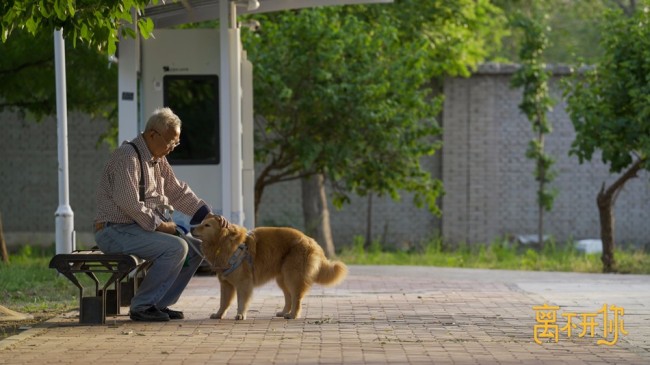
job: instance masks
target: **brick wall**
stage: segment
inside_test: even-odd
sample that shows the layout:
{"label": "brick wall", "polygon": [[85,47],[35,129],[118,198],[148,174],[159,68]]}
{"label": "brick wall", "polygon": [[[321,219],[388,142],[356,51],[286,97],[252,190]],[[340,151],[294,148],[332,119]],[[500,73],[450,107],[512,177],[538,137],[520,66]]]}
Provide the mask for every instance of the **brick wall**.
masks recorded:
{"label": "brick wall", "polygon": [[[58,206],[58,168],[57,127],[55,118],[49,118],[37,123],[16,113],[1,113],[0,118],[4,133],[0,134],[0,184],[2,191],[0,198],[0,207],[5,237],[9,245],[25,243],[49,244],[54,242],[55,219],[54,214]],[[68,115],[69,170],[70,204],[74,213],[74,223],[78,241],[82,242],[91,240],[90,228],[94,215],[95,187],[108,155],[108,146],[103,144],[96,148],[96,144],[100,135],[106,130],[107,122],[99,120],[91,120],[83,115],[72,113]]]}
{"label": "brick wall", "polygon": [[[529,122],[518,110],[522,92],[509,88],[509,82],[514,67],[485,65],[471,79],[456,78],[445,80],[445,100],[443,116],[444,144],[442,152],[422,163],[436,176],[442,175],[446,194],[441,200],[443,215],[441,220],[414,206],[410,195],[404,194],[398,203],[385,197],[373,199],[373,238],[398,247],[409,247],[441,234],[451,242],[489,242],[499,236],[537,233],[536,183],[533,177],[534,163],[523,155],[532,136]],[[4,133],[0,135],[0,206],[6,239],[10,245],[29,243],[51,244],[54,240],[54,213],[58,205],[57,140],[56,122],[53,117],[36,124],[16,113],[1,113],[0,118]],[[611,183],[614,179],[596,156],[593,163],[579,165],[577,159],[567,155],[575,134],[561,101],[549,115],[554,130],[547,138],[547,151],[557,158],[555,166],[559,174],[553,185],[560,191],[553,210],[546,214],[546,232],[561,240],[599,237],[598,211],[594,201],[602,182]],[[94,216],[94,193],[96,184],[109,152],[107,145],[94,146],[106,127],[106,121],[93,121],[79,114],[69,114],[70,193],[78,244],[92,244],[90,225]],[[638,178],[629,182],[616,203],[616,237],[619,242],[645,244],[650,236],[649,213],[650,191],[648,173],[643,171]],[[299,181],[269,186],[262,199],[258,225],[284,225],[302,228],[301,194]],[[366,237],[367,197],[356,197],[340,211],[330,207],[333,236],[338,247],[350,244],[355,236]],[[562,100],[558,73],[551,81],[551,90],[556,100]]]}
{"label": "brick wall", "polygon": [[[440,220],[426,210],[415,207],[410,194],[402,194],[401,200],[396,202],[387,197],[372,197],[372,238],[387,245],[406,249],[418,245],[427,240],[440,234]],[[303,229],[301,193],[300,181],[296,181],[273,185],[265,191],[260,208],[259,220],[256,225],[291,226]],[[346,246],[352,243],[355,236],[366,237],[368,197],[353,197],[351,203],[338,210],[330,204],[329,208],[333,239],[336,247]],[[435,171],[436,158],[432,157],[423,162],[425,168]]]}
{"label": "brick wall", "polygon": [[[57,128],[55,118],[49,118],[40,123],[29,121],[15,113],[1,113],[0,117],[5,133],[0,135],[1,156],[0,161],[0,184],[3,188],[0,205],[6,241],[11,246],[26,244],[50,244],[54,242],[55,219],[54,214],[58,205],[58,189]],[[78,245],[88,247],[94,244],[90,227],[95,213],[95,187],[110,152],[106,144],[95,146],[108,124],[104,121],[92,121],[78,114],[70,114],[68,122],[70,193],[70,203],[74,213],[74,224]],[[436,220],[428,211],[414,207],[408,194],[399,202],[393,202],[389,199],[376,197],[373,201],[373,238],[392,244],[407,247],[436,234]],[[303,228],[300,182],[291,182],[272,186],[266,191],[261,205],[258,225],[282,225]],[[367,198],[355,198],[352,203],[339,211],[330,206],[331,220],[334,240],[337,247],[351,244],[355,236],[366,236]],[[425,164],[433,169],[434,158]]]}
{"label": "brick wall", "polygon": [[[445,238],[458,242],[487,242],[500,235],[537,234],[537,220],[536,183],[533,176],[534,162],[524,157],[528,142],[534,137],[528,120],[519,110],[518,105],[521,101],[521,90],[511,89],[509,85],[514,66],[483,65],[470,79],[450,79],[445,82],[443,169],[443,179],[447,193],[443,200],[443,213],[442,232]],[[617,176],[610,175],[607,166],[600,162],[600,157],[596,155],[591,163],[579,164],[577,158],[567,155],[575,134],[566,111],[566,104],[562,101],[559,80],[565,74],[559,68],[549,84],[553,98],[558,102],[548,116],[554,131],[546,137],[546,151],[555,157],[558,176],[552,184],[559,192],[552,211],[545,214],[545,231],[561,241],[569,239],[600,238],[598,212],[595,201],[598,190],[603,183],[611,184]],[[649,218],[650,188],[648,184],[648,172],[643,171],[636,180],[629,181],[617,200],[615,207],[617,241],[644,245],[650,233]]]}

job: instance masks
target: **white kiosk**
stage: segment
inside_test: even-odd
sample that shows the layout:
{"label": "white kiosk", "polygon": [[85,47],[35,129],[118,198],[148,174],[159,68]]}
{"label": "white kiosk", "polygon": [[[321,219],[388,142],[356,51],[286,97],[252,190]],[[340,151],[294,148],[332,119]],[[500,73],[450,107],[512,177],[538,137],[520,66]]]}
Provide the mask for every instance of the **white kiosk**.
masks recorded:
{"label": "white kiosk", "polygon": [[[240,106],[232,106],[241,109],[239,121],[230,124],[231,132],[222,127],[225,134],[221,139],[219,98],[220,72],[220,51],[219,31],[212,29],[159,29],[154,31],[154,38],[141,42],[140,105],[141,117],[138,123],[139,131],[143,130],[148,115],[161,106],[169,106],[183,121],[180,145],[167,157],[178,178],[188,182],[197,195],[206,200],[216,212],[226,215],[233,223],[245,225],[249,229],[254,228],[253,195],[253,153],[252,138],[243,140],[242,135],[253,135],[252,97],[252,78],[252,67],[242,54],[240,70],[241,85],[236,86],[235,98],[239,97]],[[229,179],[231,207],[230,212],[222,211],[224,198],[221,189],[224,179]],[[230,155],[220,147],[224,138],[230,141]],[[231,164],[225,163],[224,158],[230,159]],[[230,165],[230,171],[223,172]]]}
{"label": "white kiosk", "polygon": [[198,195],[209,203],[214,211],[223,215],[230,221],[254,229],[254,198],[252,86],[252,66],[241,49],[238,26],[236,19],[237,3],[228,1],[213,1],[227,17],[221,21],[220,29],[166,29],[161,26],[171,26],[192,20],[186,13],[203,12],[199,9],[180,9],[181,18],[168,15],[179,10],[177,3],[151,7],[151,16],[157,23],[152,37],[146,40],[125,38],[119,42],[119,102],[119,142],[130,139],[142,131],[149,115],[158,107],[169,106],[182,119],[181,145],[168,156],[178,178],[187,182]]}

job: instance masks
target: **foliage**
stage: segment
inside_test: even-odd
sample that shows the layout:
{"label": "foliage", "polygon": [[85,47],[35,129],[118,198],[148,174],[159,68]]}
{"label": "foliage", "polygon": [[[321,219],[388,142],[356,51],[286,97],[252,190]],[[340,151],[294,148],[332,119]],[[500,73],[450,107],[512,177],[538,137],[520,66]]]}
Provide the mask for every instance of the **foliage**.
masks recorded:
{"label": "foliage", "polygon": [[[601,18],[597,15],[609,8],[620,6],[611,0],[579,0],[575,1],[557,0],[494,0],[493,2],[507,14],[514,14],[518,12],[529,13],[545,14],[547,23],[553,31],[547,33],[549,44],[542,57],[545,62],[552,63],[575,63],[577,58],[588,63],[592,62],[603,53],[598,45],[601,35],[598,26]],[[518,56],[519,46],[523,41],[524,35],[520,32],[510,32],[503,40],[503,46],[490,55],[491,60],[502,62],[519,62]]]}
{"label": "foliage", "polygon": [[[49,33],[56,29],[63,29],[72,35],[73,45],[78,40],[96,48],[100,51],[105,51],[109,54],[115,53],[118,36],[120,30],[124,35],[135,36],[135,30],[121,25],[133,23],[131,12],[132,7],[139,12],[151,3],[156,4],[158,0],[119,0],[115,1],[85,0],[72,1],[46,0],[35,1],[27,0],[8,0],[0,3],[0,28],[2,41],[6,42],[8,38],[15,29],[24,29],[30,34],[34,36],[42,32]],[[148,18],[138,18],[137,25],[141,35],[147,39],[153,28],[153,22]]]}
{"label": "foliage", "polygon": [[372,192],[398,199],[400,189],[414,192],[416,203],[428,206],[432,212],[440,212],[435,201],[442,191],[441,183],[433,179],[421,166],[420,158],[431,155],[441,146],[435,138],[441,132],[434,118],[441,108],[441,98],[433,94],[431,79],[445,75],[468,75],[470,67],[482,59],[486,51],[486,36],[499,20],[499,13],[485,1],[430,2],[399,1],[391,5],[331,7],[256,16],[263,30],[244,36],[245,47],[255,67],[255,110],[260,132],[256,136],[256,160],[267,164],[257,181],[258,200],[265,185],[299,178],[322,172],[335,183],[335,204],[340,205],[349,200],[349,193],[364,195]]}
{"label": "foliage", "polygon": [[[156,4],[158,0],[125,0],[111,1],[85,0],[71,1],[49,0],[32,1],[26,0],[12,0],[0,2],[0,56],[0,112],[6,109],[29,113],[37,120],[55,113],[56,105],[52,33],[54,29],[63,29],[63,36],[66,41],[66,65],[68,70],[74,70],[74,77],[67,77],[67,99],[70,109],[84,112],[92,117],[101,116],[111,121],[113,127],[103,136],[108,143],[115,144],[117,79],[115,67],[108,67],[107,54],[114,55],[119,34],[134,37],[136,32],[127,25],[133,22],[131,14],[132,8],[139,12],[150,3]],[[147,18],[138,18],[137,25],[140,34],[147,39],[153,28],[153,22]]]}
{"label": "foliage", "polygon": [[533,130],[537,132],[550,133],[552,128],[545,113],[551,110],[552,101],[549,95],[548,84],[549,73],[546,69],[546,65],[541,58],[548,43],[545,28],[542,20],[529,17],[522,14],[519,14],[512,19],[513,26],[522,29],[524,35],[519,54],[521,66],[514,75],[511,86],[518,87],[523,87],[523,100],[519,106],[533,125]]}
{"label": "foliage", "polygon": [[[602,162],[609,164],[611,173],[618,173],[629,167],[636,157],[645,161],[650,152],[650,98],[650,84],[647,77],[650,73],[650,13],[646,11],[637,11],[633,17],[627,18],[619,11],[610,11],[606,15],[602,32],[603,36],[602,45],[605,53],[594,68],[586,70],[581,74],[576,74],[570,83],[565,84],[568,103],[568,110],[577,135],[570,152],[577,157],[581,163],[591,160],[595,152],[600,150]],[[650,166],[646,162],[644,166],[647,170]]]}
{"label": "foliage", "polygon": [[368,21],[380,26],[384,16],[398,29],[401,42],[420,42],[423,46],[423,61],[427,62],[435,77],[446,76],[469,76],[471,71],[490,54],[501,46],[501,39],[506,33],[506,20],[502,11],[488,0],[458,0],[454,1],[432,0],[425,2],[414,0],[397,0],[393,4],[380,6],[376,5],[352,9],[359,9],[355,12]]}
{"label": "foliage", "polygon": [[641,9],[626,17],[621,10],[607,12],[604,16],[601,46],[604,52],[594,67],[576,76],[566,84],[566,91],[569,115],[576,131],[576,137],[571,147],[570,154],[577,156],[581,163],[591,160],[595,152],[599,150],[601,160],[608,165],[611,173],[622,173],[609,187],[604,182],[597,196],[603,246],[603,272],[617,271],[614,255],[615,242],[614,235],[614,217],[613,208],[616,198],[626,183],[642,169],[649,169],[648,155],[650,151],[650,124],[648,120],[650,113],[650,105],[648,77],[650,70],[650,2],[645,0]]}
{"label": "foliage", "polygon": [[542,20],[520,14],[512,20],[514,26],[523,30],[524,35],[520,53],[521,67],[514,73],[511,83],[513,87],[523,87],[523,94],[522,101],[519,106],[531,123],[532,129],[538,136],[529,143],[526,157],[536,161],[535,179],[539,183],[538,196],[538,205],[549,212],[552,208],[554,199],[557,191],[548,188],[547,184],[553,181],[555,173],[551,170],[554,160],[551,156],[545,153],[544,146],[544,135],[552,132],[552,127],[547,118],[547,113],[552,109],[553,101],[549,95],[548,82],[550,71],[546,71],[546,65],[541,59],[548,42]]}
{"label": "foliage", "polygon": [[[56,105],[52,33],[40,33],[34,36],[29,35],[23,30],[15,30],[5,43],[0,43],[0,94],[0,111],[7,109],[14,109],[29,113],[37,120],[56,113]],[[72,51],[70,44],[66,44],[66,61],[68,70],[73,70],[73,77],[67,77],[67,102],[74,109],[86,113],[92,117],[99,116],[110,119],[116,116],[117,75],[117,67],[110,67],[106,56],[85,45],[80,45]]]}

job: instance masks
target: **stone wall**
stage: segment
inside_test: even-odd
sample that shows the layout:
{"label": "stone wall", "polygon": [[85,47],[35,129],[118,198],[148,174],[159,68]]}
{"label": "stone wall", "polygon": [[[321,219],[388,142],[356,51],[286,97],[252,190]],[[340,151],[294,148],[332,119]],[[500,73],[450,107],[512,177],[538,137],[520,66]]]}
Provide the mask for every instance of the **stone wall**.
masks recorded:
{"label": "stone wall", "polygon": [[[55,118],[49,118],[39,123],[33,122],[15,113],[1,113],[0,118],[5,133],[0,135],[1,156],[0,161],[0,184],[3,188],[0,203],[5,238],[10,246],[29,244],[48,245],[54,242],[55,219],[54,214],[58,206],[58,189],[57,128]],[[89,247],[94,244],[91,226],[95,212],[95,188],[110,151],[106,144],[95,145],[107,127],[107,121],[93,120],[78,114],[70,114],[68,122],[70,204],[74,213],[74,224],[78,246]],[[400,202],[394,202],[387,198],[374,197],[373,201],[372,226],[373,238],[392,245],[407,246],[418,244],[421,239],[431,237],[438,232],[435,218],[427,210],[413,207],[410,195],[405,195]],[[302,228],[301,192],[299,181],[272,185],[265,193],[261,204],[258,225],[278,225]],[[366,237],[367,198],[354,198],[352,204],[338,210],[330,206],[331,220],[334,240],[337,247],[351,244],[356,236]],[[433,158],[428,164],[433,170]]]}
{"label": "stone wall", "polygon": [[[3,132],[0,136],[0,185],[2,189],[0,204],[5,237],[9,245],[26,243],[49,244],[54,242],[55,219],[54,215],[58,206],[58,167],[57,126],[55,118],[49,118],[37,123],[16,113],[1,113],[0,118]],[[105,144],[95,147],[100,135],[106,130],[107,122],[100,120],[92,120],[80,114],[70,113],[68,117],[69,168],[70,204],[74,213],[74,223],[78,241],[82,242],[92,240],[91,227],[94,215],[95,189],[104,164],[108,157],[109,147]]]}
{"label": "stone wall", "polygon": [[[440,235],[440,220],[423,208],[414,207],[411,194],[402,194],[401,200],[397,202],[387,197],[372,197],[372,222],[371,230],[373,241],[378,241],[384,245],[407,249],[421,244],[432,238]],[[300,181],[272,185],[264,194],[261,202],[258,225],[287,226],[293,226],[299,229],[303,229],[301,190]],[[365,238],[367,229],[368,203],[368,197],[353,197],[351,203],[339,210],[329,205],[330,217],[333,239],[336,247],[351,245],[356,235]],[[432,157],[423,162],[423,166],[435,172],[436,158]]]}
{"label": "stone wall", "polygon": [[[442,219],[436,218],[425,209],[415,208],[408,193],[397,203],[385,197],[373,198],[372,225],[373,239],[402,248],[417,245],[439,235],[452,242],[489,242],[498,237],[537,233],[536,183],[533,177],[534,162],[524,157],[528,142],[533,138],[530,125],[517,106],[521,99],[521,91],[510,89],[509,84],[514,67],[486,65],[470,78],[454,78],[446,80],[444,90],[446,96],[443,115],[444,145],[442,152],[422,163],[437,177],[442,177],[446,194],[441,200]],[[15,113],[1,113],[0,118],[4,131],[0,136],[0,207],[6,240],[11,245],[30,244],[51,244],[54,240],[54,213],[58,207],[57,136],[56,122],[53,117],[36,124]],[[559,175],[553,184],[559,191],[553,210],[546,214],[546,232],[561,240],[599,237],[598,211],[594,201],[602,182],[611,183],[614,179],[596,155],[593,163],[580,165],[575,157],[567,156],[575,134],[562,102],[559,80],[564,74],[557,72],[551,81],[552,96],[559,101],[549,116],[555,130],[547,138],[547,151],[558,159],[555,165]],[[95,187],[109,153],[107,144],[95,145],[107,126],[106,121],[94,120],[72,112],[69,116],[70,193],[78,245],[92,245],[91,225],[94,215]],[[650,235],[650,189],[646,171],[628,183],[616,202],[616,237],[619,242],[646,244]],[[302,228],[301,194],[299,181],[272,185],[264,194],[260,208],[258,225],[281,225]],[[351,244],[355,236],[366,236],[368,198],[356,197],[340,211],[330,206],[333,235],[337,247]]]}
{"label": "stone wall", "polygon": [[[447,194],[443,199],[443,215],[442,232],[445,238],[457,242],[484,242],[500,236],[537,233],[537,220],[536,183],[533,176],[534,162],[524,157],[528,142],[534,138],[529,121],[519,110],[518,105],[521,101],[521,90],[511,89],[509,85],[514,66],[484,65],[469,79],[453,78],[445,81],[443,169],[443,180]],[[562,69],[557,69],[550,82],[552,97],[558,102],[548,116],[553,128],[546,141],[546,151],[556,158],[555,168],[559,175],[552,184],[559,192],[552,211],[545,214],[545,231],[561,241],[569,239],[600,238],[596,196],[603,183],[611,184],[617,176],[609,174],[608,167],[601,163],[599,155],[594,155],[593,162],[580,165],[576,157],[567,155],[576,134],[566,112],[566,105],[562,100],[560,80],[565,74]],[[615,207],[617,241],[644,245],[650,236],[650,226],[646,223],[650,217],[650,190],[647,171],[643,171],[638,178],[628,182],[618,198]]]}

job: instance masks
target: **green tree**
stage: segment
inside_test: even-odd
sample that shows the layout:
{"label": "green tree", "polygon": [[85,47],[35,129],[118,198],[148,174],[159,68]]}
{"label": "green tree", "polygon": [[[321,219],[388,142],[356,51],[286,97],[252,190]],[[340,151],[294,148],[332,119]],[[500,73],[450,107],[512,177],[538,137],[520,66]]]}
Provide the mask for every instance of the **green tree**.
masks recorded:
{"label": "green tree", "polygon": [[[118,0],[114,1],[88,0],[71,1],[47,0],[34,1],[30,0],[8,0],[0,3],[0,36],[4,43],[15,29],[23,29],[33,36],[42,32],[51,33],[56,29],[64,29],[66,33],[70,33],[74,45],[79,40],[111,55],[115,53],[119,32],[132,37],[136,35],[134,30],[123,25],[133,23],[131,10],[142,11],[149,3],[157,4],[159,0]],[[153,28],[153,22],[147,17],[137,19],[137,25],[141,35],[147,39]]]}
{"label": "green tree", "polygon": [[[604,0],[576,0],[572,1],[560,0],[494,0],[493,2],[507,14],[514,14],[520,12],[528,14],[546,14],[546,23],[553,30],[547,34],[549,43],[543,55],[543,60],[548,63],[575,63],[577,58],[586,62],[593,62],[603,51],[597,46],[601,35],[598,29],[600,19],[597,15],[609,8],[618,7],[617,1],[622,6],[627,6],[624,1]],[[513,30],[503,41],[503,47],[497,50],[490,58],[501,62],[517,62],[519,49],[523,41],[524,34]]]}
{"label": "green tree", "polygon": [[[126,36],[135,36],[135,31],[126,25],[132,23],[131,9],[141,10],[150,3],[157,3],[157,0],[122,0],[109,2],[98,0],[67,1],[51,0],[32,1],[28,0],[9,0],[0,3],[0,31],[2,42],[0,46],[0,110],[15,110],[29,113],[37,120],[55,113],[56,109],[53,44],[53,30],[63,28],[63,35],[66,40],[66,58],[67,68],[74,71],[74,76],[67,79],[68,93],[67,100],[70,108],[93,116],[98,115],[110,120],[114,126],[105,135],[108,142],[114,144],[116,139],[116,112],[117,76],[116,67],[109,67],[107,56],[115,53],[117,39],[120,31]],[[140,33],[147,38],[154,26],[149,18],[141,18],[137,22]]]}
{"label": "green tree", "polygon": [[[401,191],[414,192],[415,202],[438,214],[437,198],[442,192],[442,184],[423,169],[420,163],[422,157],[432,155],[440,146],[437,138],[441,130],[434,119],[441,107],[441,97],[433,93],[433,79],[447,75],[469,75],[470,68],[482,59],[496,36],[493,29],[502,29],[500,12],[486,1],[398,1],[392,5],[350,6],[288,12],[256,17],[262,24],[262,31],[245,36],[245,46],[255,66],[255,110],[260,127],[256,136],[256,159],[266,164],[256,182],[256,205],[260,202],[264,189],[271,184],[302,178],[306,189],[310,178],[316,176],[316,189],[322,191],[324,175],[334,187],[334,202],[338,207],[348,201],[351,194],[365,195],[373,193],[399,199]],[[314,219],[322,219],[326,201],[304,205],[321,207]],[[307,230],[311,225],[305,212]],[[317,193],[302,196],[325,196]]]}
{"label": "green tree", "polygon": [[519,106],[520,110],[526,115],[530,122],[536,138],[530,141],[526,154],[526,157],[535,161],[536,165],[534,176],[538,184],[537,194],[538,210],[538,243],[543,246],[544,242],[544,211],[551,211],[557,191],[547,186],[553,181],[556,174],[551,168],[554,162],[553,158],[545,152],[545,135],[552,131],[552,127],[547,117],[547,112],[551,110],[553,102],[549,95],[548,82],[550,72],[546,70],[546,65],[542,60],[543,53],[548,44],[544,22],[539,16],[533,15],[527,16],[520,13],[512,18],[512,25],[523,30],[523,41],[519,55],[520,67],[514,74],[510,84],[514,87],[523,87],[522,101]]}
{"label": "green tree", "polygon": [[[16,30],[6,42],[0,44],[0,105],[0,110],[15,110],[22,113],[28,113],[37,120],[56,113],[56,106],[53,38],[51,33],[40,33],[34,36],[28,34],[22,30]],[[93,116],[98,115],[113,121],[116,117],[117,67],[110,65],[106,56],[84,45],[80,45],[73,51],[70,44],[66,44],[67,52],[66,62],[68,70],[74,70],[74,77],[70,77],[67,83],[68,91],[67,101],[72,108]]]}
{"label": "green tree", "polygon": [[[604,272],[617,271],[614,255],[615,241],[613,208],[617,197],[626,183],[637,175],[641,169],[649,170],[648,156],[650,152],[650,98],[650,85],[647,80],[650,73],[650,12],[638,10],[628,17],[621,11],[608,11],[603,22],[601,46],[604,52],[594,67],[575,77],[567,86],[568,110],[577,134],[570,153],[577,156],[581,163],[591,160],[596,151],[600,151],[600,157],[604,163],[609,164],[610,172],[619,174],[615,181],[608,186],[604,182],[597,196],[597,204],[599,211],[603,250],[602,259]],[[647,0],[641,8],[650,6]]]}

